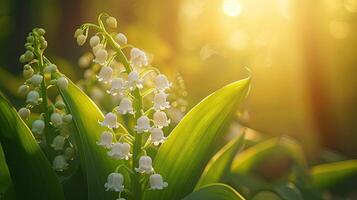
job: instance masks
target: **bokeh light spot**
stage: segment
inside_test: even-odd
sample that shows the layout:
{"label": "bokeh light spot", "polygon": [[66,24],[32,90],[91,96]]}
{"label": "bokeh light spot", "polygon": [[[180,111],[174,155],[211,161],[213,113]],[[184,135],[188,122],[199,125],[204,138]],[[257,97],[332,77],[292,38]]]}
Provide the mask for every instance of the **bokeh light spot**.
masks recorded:
{"label": "bokeh light spot", "polygon": [[344,6],[347,11],[352,12],[357,12],[357,0],[345,0],[344,2]]}
{"label": "bokeh light spot", "polygon": [[348,23],[344,21],[338,20],[333,20],[332,22],[331,20],[329,27],[331,35],[337,39],[343,39],[347,37],[350,32],[350,27]]}
{"label": "bokeh light spot", "polygon": [[242,7],[241,3],[237,0],[224,0],[222,8],[225,15],[235,17],[233,16],[238,16],[241,12],[242,11]]}

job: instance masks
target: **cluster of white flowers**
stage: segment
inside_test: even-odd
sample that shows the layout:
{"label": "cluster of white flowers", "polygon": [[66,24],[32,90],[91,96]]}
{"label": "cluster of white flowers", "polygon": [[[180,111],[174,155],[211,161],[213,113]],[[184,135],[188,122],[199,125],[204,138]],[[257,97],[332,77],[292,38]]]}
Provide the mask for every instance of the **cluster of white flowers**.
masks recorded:
{"label": "cluster of white flowers", "polygon": [[[98,83],[102,84],[107,94],[111,96],[115,97],[116,103],[112,111],[106,113],[103,120],[97,120],[101,126],[106,128],[101,134],[96,144],[108,149],[107,155],[114,159],[121,160],[132,160],[133,165],[138,162],[138,166],[134,166],[130,173],[146,174],[150,175],[149,178],[150,189],[155,190],[160,190],[168,186],[160,174],[156,173],[152,165],[152,158],[146,155],[145,148],[151,144],[157,146],[165,142],[166,138],[162,129],[170,125],[170,120],[165,112],[170,106],[167,92],[170,88],[172,84],[168,81],[167,77],[159,72],[159,70],[150,66],[147,55],[144,51],[138,48],[132,47],[130,53],[130,59],[126,59],[125,55],[122,50],[127,43],[127,38],[123,33],[113,34],[107,33],[104,27],[93,24],[86,23],[76,30],[74,35],[77,40],[78,45],[83,45],[88,37],[87,33],[89,28],[94,27],[98,32],[89,38],[89,44],[92,49],[93,54],[92,61],[97,64],[96,70],[92,70],[85,74],[86,78],[93,76],[93,72],[97,73],[96,78]],[[107,191],[113,191],[121,193],[124,189],[124,176],[116,170],[115,172],[109,174],[107,181],[104,185]],[[106,18],[105,22],[108,27],[113,28],[117,27],[117,21],[112,17],[106,14],[102,14],[98,19]],[[149,138],[145,146],[138,148],[134,146],[135,140],[138,138]],[[125,114],[128,119],[132,119],[136,122],[132,128],[130,123],[126,124],[120,124],[119,121]],[[90,54],[86,53],[86,57],[80,57],[79,63],[81,67],[87,67],[89,64],[88,59]],[[136,152],[136,153],[144,156],[136,157],[134,148],[144,152]],[[146,77],[148,74],[153,75],[151,81]],[[101,93],[100,98],[103,98],[103,93],[97,90],[96,94]],[[116,64],[122,66],[119,71],[115,66]],[[143,105],[145,97],[145,103],[149,102],[150,106]],[[143,134],[149,134],[150,137],[142,137]],[[141,95],[148,90],[147,94]],[[148,84],[149,81],[155,84]]]}
{"label": "cluster of white flowers", "polygon": [[27,35],[25,46],[27,50],[24,54],[20,56],[20,62],[24,63],[23,71],[23,75],[27,80],[18,89],[19,94],[26,97],[26,106],[19,109],[18,112],[19,116],[24,120],[28,120],[31,114],[31,110],[30,109],[41,104],[43,108],[43,113],[41,113],[40,118],[33,121],[31,126],[31,130],[36,138],[38,138],[48,146],[52,147],[58,154],[53,161],[53,168],[58,171],[61,171],[67,169],[68,165],[67,161],[73,159],[73,148],[65,144],[67,137],[60,135],[55,136],[51,145],[48,136],[50,134],[43,134],[48,126],[53,126],[57,133],[66,124],[70,123],[72,120],[72,115],[66,113],[64,104],[62,100],[58,100],[55,104],[52,105],[47,95],[47,89],[51,86],[56,86],[62,90],[66,90],[69,84],[67,78],[63,77],[55,78],[57,77],[53,75],[58,72],[57,66],[43,56],[43,52],[47,46],[47,42],[43,36],[45,34],[45,30],[40,28],[36,28]]}

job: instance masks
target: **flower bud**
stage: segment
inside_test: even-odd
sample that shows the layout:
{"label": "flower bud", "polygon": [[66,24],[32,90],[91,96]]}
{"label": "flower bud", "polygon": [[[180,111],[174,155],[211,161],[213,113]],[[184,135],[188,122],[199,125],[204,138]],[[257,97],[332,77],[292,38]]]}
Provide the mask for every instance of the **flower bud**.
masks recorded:
{"label": "flower bud", "polygon": [[32,124],[32,129],[31,129],[33,133],[40,134],[38,135],[42,134],[43,131],[45,127],[45,124],[43,120],[35,120]]}
{"label": "flower bud", "polygon": [[53,140],[53,141],[51,145],[52,148],[54,148],[54,150],[59,151],[57,150],[62,150],[65,144],[65,137],[64,137],[60,135],[56,136]]}
{"label": "flower bud", "polygon": [[55,103],[55,106],[56,108],[61,110],[65,108],[66,106],[62,100],[58,101]]}
{"label": "flower bud", "polygon": [[92,48],[96,46],[100,43],[100,39],[99,36],[96,35],[91,37],[89,42],[91,47],[92,47]]}
{"label": "flower bud", "polygon": [[76,38],[80,35],[83,35],[83,30],[81,29],[76,29],[76,30],[74,34],[75,39]]}
{"label": "flower bud", "polygon": [[149,179],[150,185],[150,189],[153,190],[161,190],[169,185],[168,184],[168,183],[163,181],[163,179],[161,175],[159,174],[152,174]]}
{"label": "flower bud", "polygon": [[32,85],[36,87],[40,85],[41,84],[43,80],[43,76],[39,74],[34,74],[30,79],[29,81]]}
{"label": "flower bud", "polygon": [[34,41],[34,37],[30,35],[28,37],[27,35],[26,41],[29,43],[33,43]]}
{"label": "flower bud", "polygon": [[41,36],[45,34],[47,32],[42,28],[37,28],[36,31],[40,36],[41,34]]}
{"label": "flower bud", "polygon": [[34,56],[33,52],[32,52],[28,50],[27,50],[24,55],[25,62],[31,61],[34,57]]}
{"label": "flower bud", "polygon": [[104,186],[106,189],[106,191],[111,191],[120,192],[124,190],[124,184],[123,186],[124,181],[124,178],[122,174],[118,173],[112,173],[108,175],[107,181]]}
{"label": "flower bud", "polygon": [[106,20],[107,25],[112,28],[116,28],[117,26],[117,22],[116,18],[112,17],[108,17]]}
{"label": "flower bud", "polygon": [[74,158],[75,152],[74,148],[70,147],[67,147],[64,152],[64,156],[66,160],[73,160]]}
{"label": "flower bud", "polygon": [[57,127],[63,124],[62,116],[58,113],[52,113],[51,117],[50,118],[51,121],[54,126]]}
{"label": "flower bud", "polygon": [[25,55],[23,54],[19,57],[19,61],[22,63],[25,63],[26,62]]}
{"label": "flower bud", "polygon": [[55,157],[53,161],[53,169],[57,171],[62,171],[68,168],[68,164],[64,156],[63,155],[59,155]]}
{"label": "flower bud", "polygon": [[61,77],[59,78],[58,78],[56,83],[57,85],[60,89],[65,90],[68,88],[68,81],[65,77]]}
{"label": "flower bud", "polygon": [[63,116],[62,119],[65,123],[71,123],[72,122],[72,118],[73,118],[71,114],[67,114]]}
{"label": "flower bud", "polygon": [[127,37],[122,33],[118,33],[115,37],[115,41],[121,45],[123,45],[127,44]]}
{"label": "flower bud", "polygon": [[34,71],[32,67],[28,64],[27,63],[24,67],[23,71],[23,75],[25,78],[29,78],[33,75]]}
{"label": "flower bud", "polygon": [[57,71],[57,66],[54,64],[51,64],[47,65],[44,69],[44,73],[53,73]]}
{"label": "flower bud", "polygon": [[21,85],[20,87],[19,85],[18,92],[19,94],[23,96],[23,95],[27,94],[27,93],[29,90],[29,86],[27,85]]}
{"label": "flower bud", "polygon": [[18,112],[19,116],[23,119],[26,119],[30,116],[31,112],[30,110],[24,107],[22,108],[20,108]]}
{"label": "flower bud", "polygon": [[40,100],[40,96],[38,92],[34,90],[31,91],[27,94],[26,103],[28,103],[32,105],[36,105],[38,104]]}
{"label": "flower bud", "polygon": [[43,49],[47,48],[48,44],[47,41],[42,41],[41,44],[41,49]]}
{"label": "flower bud", "polygon": [[86,38],[85,35],[82,34],[78,36],[77,39],[77,43],[80,47],[81,46],[86,42]]}

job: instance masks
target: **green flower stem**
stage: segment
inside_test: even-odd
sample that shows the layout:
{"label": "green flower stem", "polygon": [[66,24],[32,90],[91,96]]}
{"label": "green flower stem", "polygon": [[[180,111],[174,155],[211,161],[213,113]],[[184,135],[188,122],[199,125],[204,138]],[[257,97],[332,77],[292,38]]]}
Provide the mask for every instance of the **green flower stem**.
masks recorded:
{"label": "green flower stem", "polygon": [[39,64],[40,74],[42,75],[43,79],[40,90],[41,90],[42,102],[43,110],[44,114],[45,128],[44,133],[45,131],[45,139],[47,146],[50,146],[49,134],[50,122],[50,112],[48,108],[47,88],[45,81],[44,66],[44,62],[42,52],[38,52]]}
{"label": "green flower stem", "polygon": [[[129,62],[122,50],[119,44],[117,44],[113,38],[104,30],[102,30],[107,40],[112,47],[113,47],[117,54],[117,58],[121,61],[125,68],[127,74],[128,74],[132,71],[132,67],[131,67]],[[139,162],[139,155],[141,151],[142,139],[142,134],[138,133],[135,132],[134,135],[133,156],[132,171],[135,171],[135,167],[138,166]],[[135,98],[135,102],[134,106],[135,112],[135,120],[142,116],[142,106],[143,102],[142,97],[138,88],[136,88],[132,93]],[[139,180],[140,177],[138,173],[134,173],[132,177],[132,190],[134,199],[141,199],[142,192],[141,190],[141,186]]]}

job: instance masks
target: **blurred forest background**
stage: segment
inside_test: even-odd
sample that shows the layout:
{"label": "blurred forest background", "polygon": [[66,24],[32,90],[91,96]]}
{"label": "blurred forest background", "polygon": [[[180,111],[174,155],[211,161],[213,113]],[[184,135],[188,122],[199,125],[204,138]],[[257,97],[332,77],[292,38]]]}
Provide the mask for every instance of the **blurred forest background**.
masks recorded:
{"label": "blurred forest background", "polygon": [[78,25],[88,21],[95,22],[99,12],[106,12],[118,19],[119,30],[127,35],[129,43],[141,47],[152,56],[154,65],[173,77],[179,72],[185,81],[188,94],[187,99],[190,107],[215,90],[229,83],[247,76],[246,67],[250,68],[253,79],[251,93],[239,115],[240,121],[249,127],[266,135],[290,135],[302,142],[310,159],[320,155],[323,149],[330,148],[336,153],[355,158],[357,157],[357,56],[357,0],[206,0],[134,0],[105,0],[101,1],[87,0],[0,0],[0,68],[1,72],[0,87],[17,102],[13,93],[19,85],[12,76],[21,77],[22,66],[17,60],[24,50],[23,46],[27,33],[34,27],[44,27],[47,31],[46,38],[49,43],[47,54],[57,60],[57,64],[65,74],[76,80],[83,76],[83,70],[78,67],[77,60],[87,49],[78,47],[73,37],[74,32]]}

